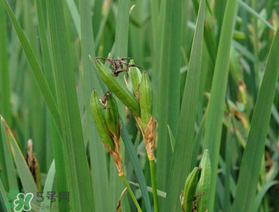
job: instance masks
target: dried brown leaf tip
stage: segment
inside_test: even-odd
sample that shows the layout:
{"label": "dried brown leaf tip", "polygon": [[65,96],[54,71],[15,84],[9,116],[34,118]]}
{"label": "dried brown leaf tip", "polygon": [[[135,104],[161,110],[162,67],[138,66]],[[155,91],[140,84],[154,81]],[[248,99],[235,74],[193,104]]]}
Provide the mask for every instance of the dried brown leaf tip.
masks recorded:
{"label": "dried brown leaf tip", "polygon": [[37,186],[38,190],[41,190],[39,174],[39,172],[40,174],[38,161],[33,151],[33,142],[30,138],[28,141],[28,147],[27,152],[25,158],[28,166],[32,175]]}
{"label": "dried brown leaf tip", "polygon": [[151,116],[148,123],[147,123],[146,127],[144,131],[144,142],[148,156],[149,160],[155,160],[154,150],[156,134],[156,127],[157,123],[153,116]]}
{"label": "dried brown leaf tip", "polygon": [[123,164],[121,154],[120,144],[120,140],[116,142],[115,141],[116,148],[117,149],[113,150],[108,146],[104,143],[104,145],[107,150],[113,158],[115,163],[116,168],[119,176],[123,176],[124,175]]}
{"label": "dried brown leaf tip", "polygon": [[116,210],[116,212],[121,212],[122,210],[122,206],[121,202],[124,195],[127,190],[127,187],[125,187],[125,188],[122,192],[119,198]]}
{"label": "dried brown leaf tip", "polygon": [[112,69],[112,71],[115,77],[117,77],[120,73],[125,72],[127,73],[128,72],[130,67],[134,67],[141,68],[143,67],[133,64],[129,64],[129,61],[133,58],[126,57],[110,59],[108,58],[98,57],[97,56],[96,61],[104,60],[110,64]]}

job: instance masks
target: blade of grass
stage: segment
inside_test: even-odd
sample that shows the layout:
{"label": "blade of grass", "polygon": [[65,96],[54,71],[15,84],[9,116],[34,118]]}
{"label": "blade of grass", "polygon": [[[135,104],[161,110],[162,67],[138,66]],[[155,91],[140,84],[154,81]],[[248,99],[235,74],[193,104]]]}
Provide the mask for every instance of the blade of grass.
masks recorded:
{"label": "blade of grass", "polygon": [[51,115],[58,129],[60,129],[59,116],[58,110],[54,99],[49,86],[43,73],[35,54],[26,37],[22,29],[11,8],[7,1],[8,0],[2,0],[6,10],[11,20],[20,41],[29,63],[31,67],[32,72],[42,93],[42,94],[47,105]]}
{"label": "blade of grass", "polygon": [[71,195],[71,200],[69,203],[72,211],[94,211],[94,205],[92,200],[93,196],[90,177],[89,168],[86,157],[86,153],[85,149],[80,116],[74,75],[71,51],[68,34],[65,21],[63,2],[62,0],[47,0],[47,7],[51,41],[53,53],[56,86],[58,101],[58,106],[60,114],[61,128],[63,143],[63,148],[65,160],[66,162],[65,167],[68,183],[68,188]]}
{"label": "blade of grass", "polygon": [[154,79],[160,77],[159,81],[158,100],[155,94],[156,103],[158,106],[158,123],[159,123],[158,130],[157,169],[157,175],[158,189],[162,190],[166,190],[167,181],[168,177],[171,160],[172,152],[168,134],[167,125],[169,125],[173,132],[176,132],[180,101],[180,72],[181,56],[180,52],[182,31],[181,27],[182,11],[182,0],[165,0],[161,2],[163,9],[160,18],[162,21],[162,29],[161,33],[162,39],[159,47],[160,51],[156,53],[160,55],[160,71]]}
{"label": "blade of grass", "polygon": [[42,54],[42,58],[43,68],[46,78],[47,81],[50,87],[53,96],[56,97],[56,93],[54,81],[54,74],[52,68],[52,64],[50,55],[50,51],[48,42],[48,38],[46,20],[46,15],[47,17],[46,10],[46,4],[45,0],[40,0],[36,2],[38,18],[38,28],[40,37],[40,41]]}
{"label": "blade of grass", "polygon": [[189,64],[189,68],[186,81],[180,114],[176,136],[176,140],[173,157],[172,158],[169,181],[167,188],[167,196],[165,208],[165,211],[178,211],[180,207],[179,197],[187,176],[190,173],[192,160],[192,155],[194,144],[194,134],[195,130],[194,128],[196,120],[198,100],[199,100],[199,88],[200,76],[202,60],[203,38],[204,27],[205,11],[205,1],[201,0],[198,16],[194,38],[192,48],[191,56]]}
{"label": "blade of grass", "polygon": [[2,2],[0,2],[0,47],[1,45],[0,52],[0,91],[1,97],[0,110],[3,116],[5,117],[8,124],[11,124],[12,115],[11,111],[10,96],[10,86],[8,60],[8,42],[7,21],[6,14],[4,6]]}
{"label": "blade of grass", "polygon": [[211,94],[208,115],[206,120],[205,131],[205,148],[209,149],[212,167],[212,173],[210,194],[209,203],[209,211],[214,211],[214,203],[216,191],[217,176],[217,172],[219,156],[220,145],[221,141],[222,123],[223,119],[224,103],[226,92],[228,77],[229,69],[229,65],[230,51],[233,33],[235,16],[236,10],[236,0],[228,0],[224,17],[220,38],[218,50],[215,67],[212,85],[211,90]]}
{"label": "blade of grass", "polygon": [[50,206],[51,204],[51,199],[49,198],[47,198],[47,192],[55,190],[53,188],[53,187],[55,176],[55,162],[53,161],[49,169],[47,177],[45,183],[44,187],[44,191],[43,196],[44,196],[44,200],[41,204],[41,212],[49,212],[49,211],[46,206]]}
{"label": "blade of grass", "polygon": [[[0,119],[2,123],[5,127],[5,133],[8,140],[13,157],[14,161],[16,165],[17,172],[21,181],[24,191],[24,192],[29,193],[29,192],[35,195],[37,192],[37,187],[35,183],[32,175],[26,162],[23,154],[20,149],[16,140],[9,127],[3,118]],[[35,200],[31,201],[35,203]]]}
{"label": "blade of grass", "polygon": [[119,0],[118,5],[118,11],[116,23],[115,45],[115,57],[126,57],[128,52],[128,44],[129,20],[130,0]]}
{"label": "blade of grass", "polygon": [[[130,4],[130,0],[119,0],[118,3],[118,10],[116,18],[116,22],[115,43],[115,47],[113,56],[116,57],[124,57],[128,56],[128,49],[129,27],[129,18]],[[112,198],[116,200],[117,203],[119,197],[119,193],[121,193],[123,189],[123,183],[120,179],[116,178],[115,181],[116,185],[115,186],[114,193],[112,193],[113,197]],[[122,118],[125,118],[125,108],[123,104],[118,100],[117,99],[119,110],[119,112]],[[122,77],[120,81],[124,86],[124,81]]]}
{"label": "blade of grass", "polygon": [[93,192],[95,211],[105,212],[110,210],[109,204],[104,204],[104,202],[108,200],[109,192],[108,170],[103,167],[107,167],[107,161],[105,152],[103,146],[100,142],[96,142],[100,139],[96,130],[94,122],[91,117],[90,106],[90,97],[92,88],[96,89],[97,91],[101,90],[96,74],[97,73],[96,68],[94,63],[91,63],[89,56],[90,55],[95,59],[95,48],[92,25],[90,2],[89,0],[80,0],[79,9],[80,7],[81,29],[81,46],[82,68],[82,75],[83,95],[85,103],[85,117],[86,121],[83,127],[86,129],[87,134],[86,136],[89,143],[89,147],[91,170],[91,175],[93,186]]}
{"label": "blade of grass", "polygon": [[[41,0],[37,2],[38,23],[39,29],[39,33],[41,37],[40,41],[41,43],[42,56],[43,66],[45,73],[48,84],[49,83],[53,96],[55,97],[57,96],[56,91],[54,77],[54,73],[52,67],[52,63],[50,55],[51,50],[49,47],[47,29],[46,21],[47,21],[46,0]],[[56,168],[57,192],[63,192],[68,191],[67,180],[67,176],[64,168],[66,164],[65,165],[65,160],[63,150],[62,139],[60,134],[55,125],[54,121],[50,119],[49,130],[51,133],[50,137],[52,141],[52,146],[55,160]],[[58,203],[59,207],[62,208],[68,204],[63,201]],[[51,157],[51,155],[47,154],[47,157]],[[47,144],[47,148],[51,145]],[[51,141],[47,139],[47,142]]]}
{"label": "blade of grass", "polygon": [[[68,191],[68,181],[66,172],[65,168],[66,164],[65,154],[63,150],[63,140],[56,127],[53,121],[51,119],[51,134],[53,147],[53,151],[55,160],[56,176],[57,188],[57,192],[64,192]],[[65,201],[59,201],[58,204],[59,207],[61,207],[60,212],[63,212],[63,207],[67,207],[68,205],[69,204]]]}
{"label": "blade of grass", "polygon": [[12,212],[12,209],[8,207],[5,207],[5,203],[9,202],[8,201],[8,199],[6,193],[6,192],[3,185],[1,178],[0,180],[0,198],[2,205],[1,203],[0,210],[1,208],[5,211],[3,212]]}
{"label": "blade of grass", "polygon": [[271,111],[273,101],[275,93],[277,79],[279,68],[279,61],[277,52],[279,47],[279,31],[278,29],[271,48],[269,53],[268,60],[263,80],[260,89],[255,107],[252,119],[251,126],[249,133],[246,147],[242,158],[236,193],[235,200],[233,204],[233,212],[252,211],[255,200],[256,190],[264,149],[265,143],[270,121]]}
{"label": "blade of grass", "polygon": [[121,136],[125,146],[129,155],[129,157],[134,168],[139,184],[145,204],[146,210],[147,212],[151,212],[151,206],[147,189],[147,186],[141,166],[132,142],[130,138],[129,134],[123,122],[122,123],[122,129]]}
{"label": "blade of grass", "polygon": [[256,18],[260,20],[269,28],[273,31],[276,31],[276,29],[267,21],[259,14],[253,9],[244,1],[240,0],[236,1],[238,2],[239,6],[243,7],[246,10],[251,14],[256,17]]}
{"label": "blade of grass", "polygon": [[75,25],[75,27],[77,31],[79,38],[81,38],[81,26],[80,17],[76,4],[74,0],[66,0],[69,10]]}
{"label": "blade of grass", "polygon": [[261,188],[261,189],[257,195],[254,203],[254,207],[253,211],[257,212],[258,210],[259,212],[260,206],[268,190],[273,186],[279,183],[278,181],[272,181],[267,183]]}
{"label": "blade of grass", "polygon": [[13,159],[12,154],[6,132],[5,131],[5,127],[2,120],[3,119],[0,115],[1,120],[0,124],[1,130],[0,128],[1,132],[0,135],[2,135],[2,139],[0,138],[1,158],[1,160],[0,158],[2,168],[1,175],[0,174],[4,186],[6,191],[13,190],[19,190],[18,185],[17,178],[17,174],[15,168]]}

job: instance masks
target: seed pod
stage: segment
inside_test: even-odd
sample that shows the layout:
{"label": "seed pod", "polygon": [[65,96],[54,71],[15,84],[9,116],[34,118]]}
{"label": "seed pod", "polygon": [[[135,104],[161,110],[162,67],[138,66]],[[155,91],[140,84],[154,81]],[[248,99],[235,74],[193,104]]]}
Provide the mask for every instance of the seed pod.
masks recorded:
{"label": "seed pod", "polygon": [[119,123],[120,118],[118,110],[118,107],[116,101],[113,97],[112,93],[110,93],[107,98],[106,113],[106,118],[105,116],[106,122],[106,123],[111,134],[118,140],[120,136],[120,121]]}
{"label": "seed pod", "polygon": [[139,91],[140,97],[140,101],[141,117],[141,121],[142,129],[145,130],[145,128],[150,119],[151,115],[151,107],[153,95],[152,86],[147,73],[145,70],[142,74],[142,79],[140,85]]}
{"label": "seed pod", "polygon": [[184,189],[183,196],[182,207],[183,211],[188,212],[192,211],[193,207],[193,203],[195,198],[196,190],[197,185],[200,177],[201,169],[202,168],[195,167],[193,171],[189,174],[186,180]]}
{"label": "seed pod", "polygon": [[102,142],[103,142],[106,147],[111,149],[113,152],[115,149],[115,145],[112,139],[109,134],[104,115],[98,98],[95,90],[92,91],[91,99],[90,103],[92,116],[96,127]]}
{"label": "seed pod", "polygon": [[203,212],[207,210],[208,208],[208,201],[210,192],[211,178],[211,164],[208,150],[206,149],[203,154],[202,158],[200,162],[200,166],[202,169],[201,176],[199,182],[197,186],[197,193],[204,193],[203,197],[200,200],[198,206],[198,212]]}
{"label": "seed pod", "polygon": [[[130,76],[135,94],[139,93],[138,92],[139,87],[142,77],[142,75],[139,69],[140,68],[134,67],[130,67],[128,72]],[[134,64],[134,60],[131,60],[130,63],[132,65]]]}
{"label": "seed pod", "polygon": [[120,83],[116,77],[114,77],[113,73],[102,63],[100,61],[96,60],[95,63],[98,71],[102,79],[110,91],[114,93],[119,99],[122,103],[128,107],[132,113],[133,113],[138,117],[140,117],[140,110],[139,105],[136,99],[126,87]]}

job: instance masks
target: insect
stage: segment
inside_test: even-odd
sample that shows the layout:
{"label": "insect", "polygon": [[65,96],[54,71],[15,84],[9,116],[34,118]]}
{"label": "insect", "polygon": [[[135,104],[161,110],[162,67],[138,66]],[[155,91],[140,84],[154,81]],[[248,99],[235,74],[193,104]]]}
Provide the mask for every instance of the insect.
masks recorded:
{"label": "insect", "polygon": [[100,99],[101,104],[102,104],[104,109],[106,109],[107,105],[108,96],[112,93],[109,91],[107,91],[104,95],[102,99]]}
{"label": "insect", "polygon": [[143,70],[143,67],[133,64],[129,64],[129,61],[133,58],[128,57],[124,57],[120,58],[111,59],[100,57],[96,57],[96,60],[104,60],[111,64],[113,73],[116,78],[120,73],[124,72],[128,72],[129,68],[132,67],[142,68]]}

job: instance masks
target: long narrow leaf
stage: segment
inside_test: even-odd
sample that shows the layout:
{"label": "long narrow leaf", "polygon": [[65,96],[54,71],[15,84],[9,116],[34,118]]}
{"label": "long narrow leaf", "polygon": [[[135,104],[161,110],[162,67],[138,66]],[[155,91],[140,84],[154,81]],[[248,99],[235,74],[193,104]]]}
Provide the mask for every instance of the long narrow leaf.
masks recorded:
{"label": "long narrow leaf", "polygon": [[5,128],[3,119],[0,115],[1,120],[0,125],[1,129],[0,130],[1,131],[0,135],[2,135],[2,140],[0,137],[0,141],[1,155],[0,154],[1,159],[0,159],[3,171],[2,170],[1,177],[5,187],[6,191],[13,190],[19,190],[18,185],[17,178],[17,174],[15,168],[11,150],[7,134]]}
{"label": "long narrow leaf", "polygon": [[199,87],[201,67],[202,60],[203,38],[204,23],[205,13],[205,1],[201,0],[199,12],[196,27],[192,49],[191,57],[189,65],[189,69],[184,90],[183,98],[178,125],[178,129],[176,135],[176,140],[170,173],[169,182],[167,188],[167,193],[166,206],[165,211],[178,211],[180,206],[179,201],[179,197],[184,183],[187,176],[190,172],[192,155],[194,144],[194,134],[195,130],[194,129],[196,118],[196,114],[199,97]]}
{"label": "long narrow leaf", "polygon": [[[163,24],[160,32],[162,39],[159,47],[160,51],[156,53],[160,55],[160,72],[154,71],[159,74],[153,79],[155,80],[159,77],[159,97],[159,102],[155,94],[155,99],[157,100],[156,104],[158,104],[158,122],[160,123],[158,126],[158,131],[157,172],[158,189],[166,190],[167,182],[171,160],[172,152],[167,129],[168,124],[174,132],[176,132],[178,115],[180,106],[180,69],[181,57],[180,53],[182,28],[181,30],[182,8],[182,0],[163,0],[161,3],[163,9],[160,16]],[[155,86],[155,92],[157,90]]]}
{"label": "long narrow leaf", "polygon": [[79,110],[73,68],[72,58],[68,34],[65,21],[64,12],[64,5],[62,0],[47,0],[47,7],[51,41],[53,53],[54,68],[58,101],[58,106],[60,114],[61,129],[63,140],[63,151],[66,163],[65,168],[67,176],[68,187],[71,197],[69,203],[72,211],[94,211],[94,206],[92,200],[93,196],[90,177],[89,168],[86,158],[86,154]]}
{"label": "long narrow leaf", "polygon": [[226,92],[228,78],[229,68],[229,62],[231,45],[233,33],[235,17],[237,1],[235,0],[228,0],[224,17],[217,55],[214,73],[212,85],[211,90],[211,94],[208,114],[205,127],[205,148],[209,148],[211,162],[212,166],[212,173],[210,194],[209,205],[209,211],[214,211],[214,203],[216,191],[217,175],[217,170],[219,157],[219,153],[221,140],[222,124],[224,107],[224,103]]}
{"label": "long narrow leaf", "polygon": [[147,189],[147,187],[146,183],[140,163],[137,157],[137,154],[135,150],[131,140],[129,136],[129,134],[122,121],[122,131],[121,133],[122,139],[129,155],[129,157],[134,168],[139,184],[145,203],[146,209],[147,212],[151,212],[151,206]]}
{"label": "long narrow leaf", "polygon": [[18,37],[20,41],[29,63],[31,67],[32,72],[42,93],[42,94],[47,105],[51,115],[58,129],[60,128],[59,117],[59,115],[57,107],[49,86],[44,75],[37,59],[34,52],[23,31],[10,6],[7,1],[8,0],[2,0],[6,10],[8,14],[17,33]]}
{"label": "long narrow leaf", "polygon": [[98,72],[91,69],[96,69],[95,64],[90,61],[89,54],[95,59],[95,48],[92,25],[90,2],[89,0],[80,0],[80,5],[81,31],[81,54],[83,67],[82,75],[83,95],[85,103],[85,122],[83,126],[86,132],[85,136],[89,143],[89,148],[91,169],[91,173],[94,201],[95,211],[105,212],[110,210],[109,209],[110,204],[102,204],[106,201],[111,202],[108,197],[109,195],[109,189],[108,170],[104,168],[107,164],[107,162],[105,150],[101,142],[95,142],[100,140],[93,121],[90,110],[90,99],[91,91],[94,87],[98,92],[100,90],[100,86],[96,74]]}
{"label": "long narrow leaf", "polygon": [[233,206],[233,212],[237,212],[252,211],[254,205],[257,185],[264,149],[267,134],[269,126],[272,105],[275,93],[277,79],[279,68],[279,59],[278,55],[279,41],[279,31],[278,29],[269,54],[267,65],[262,83],[255,107],[251,124],[251,126],[244,154],[241,163],[239,178],[238,180],[235,200]]}
{"label": "long narrow leaf", "polygon": [[17,172],[21,181],[24,191],[24,192],[29,193],[29,192],[35,195],[37,192],[37,187],[32,175],[27,164],[24,156],[20,149],[16,140],[9,127],[3,118],[0,119],[2,123],[5,127],[5,133],[8,140],[10,146],[9,147],[11,150],[17,170]]}

